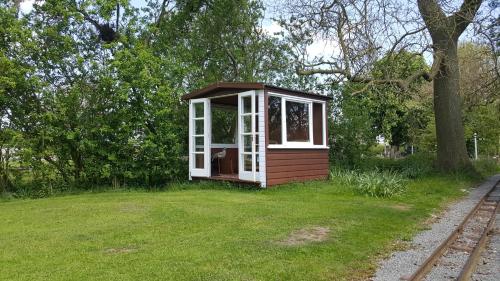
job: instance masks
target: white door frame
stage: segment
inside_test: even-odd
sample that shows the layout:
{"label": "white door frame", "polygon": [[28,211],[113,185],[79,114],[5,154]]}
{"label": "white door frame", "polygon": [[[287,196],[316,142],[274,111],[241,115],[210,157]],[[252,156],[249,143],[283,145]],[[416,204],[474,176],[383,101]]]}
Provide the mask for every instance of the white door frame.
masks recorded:
{"label": "white door frame", "polygon": [[[238,143],[239,179],[243,180],[252,181],[259,181],[259,174],[257,171],[257,165],[256,165],[258,154],[256,147],[258,139],[258,134],[255,129],[256,127],[256,91],[246,91],[238,94]],[[252,167],[251,171],[245,171],[244,155],[250,155],[252,160]],[[251,105],[251,112],[244,112],[243,98],[250,97]],[[244,117],[250,117],[251,121],[251,130],[244,131],[244,125],[243,123]],[[251,151],[245,151],[245,136],[250,136],[251,142]]]}
{"label": "white door frame", "polygon": [[[193,99],[189,100],[189,178],[196,177],[211,177],[211,149],[210,145],[211,141],[211,119],[210,100],[206,98],[201,98],[199,99]],[[195,129],[196,129],[195,122],[198,121],[203,121],[203,134],[196,134]],[[203,104],[203,116],[195,116],[195,104]],[[195,159],[196,155],[203,155],[203,167],[197,169]],[[195,138],[203,139],[202,151],[200,147],[196,147]]]}

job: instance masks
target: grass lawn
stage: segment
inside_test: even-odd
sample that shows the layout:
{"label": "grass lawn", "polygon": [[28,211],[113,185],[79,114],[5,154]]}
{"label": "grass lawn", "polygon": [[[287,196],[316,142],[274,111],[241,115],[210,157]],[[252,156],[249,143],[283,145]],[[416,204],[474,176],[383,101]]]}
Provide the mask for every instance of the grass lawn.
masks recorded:
{"label": "grass lawn", "polygon": [[[161,192],[125,191],[81,194],[33,200],[15,200],[0,202],[0,280],[329,280],[366,279],[375,268],[377,259],[397,247],[397,241],[407,240],[422,227],[424,220],[446,203],[463,195],[462,189],[474,185],[469,181],[437,176],[409,182],[410,188],[404,195],[390,199],[379,199],[356,195],[334,182],[313,182],[282,186],[269,190],[253,190],[218,188],[206,183],[192,184],[187,187]],[[323,227],[330,230],[326,240],[297,245],[283,243],[295,230]]]}

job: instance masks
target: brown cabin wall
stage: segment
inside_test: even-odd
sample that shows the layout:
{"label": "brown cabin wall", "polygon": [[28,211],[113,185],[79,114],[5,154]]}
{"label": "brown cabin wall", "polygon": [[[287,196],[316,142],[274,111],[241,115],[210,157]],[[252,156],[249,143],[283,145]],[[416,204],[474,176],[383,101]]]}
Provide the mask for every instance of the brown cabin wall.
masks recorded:
{"label": "brown cabin wall", "polygon": [[[329,172],[329,149],[274,149],[266,148],[266,185],[270,186],[282,184],[289,182],[322,179],[328,178]],[[265,102],[264,104],[266,109],[264,113],[265,118],[266,142],[266,147],[269,145],[268,130],[268,114],[267,110],[268,104],[268,91],[265,89]],[[325,115],[325,120],[322,121],[327,123],[327,118]]]}
{"label": "brown cabin wall", "polygon": [[329,160],[328,149],[267,149],[266,153],[267,165],[267,169],[266,173],[267,177],[267,186],[270,186],[295,181],[302,181],[316,179],[327,179],[329,172]]}

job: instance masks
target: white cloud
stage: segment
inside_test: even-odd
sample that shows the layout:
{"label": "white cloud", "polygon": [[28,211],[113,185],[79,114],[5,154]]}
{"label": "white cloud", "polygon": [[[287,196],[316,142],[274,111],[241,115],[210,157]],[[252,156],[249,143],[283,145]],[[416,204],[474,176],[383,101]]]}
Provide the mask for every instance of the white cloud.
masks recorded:
{"label": "white cloud", "polygon": [[276,33],[283,31],[283,29],[277,22],[270,20],[264,20],[263,26],[262,27],[264,31],[268,34],[272,36],[273,35]]}
{"label": "white cloud", "polygon": [[312,59],[315,57],[322,57],[325,59],[331,58],[330,57],[339,55],[339,48],[335,42],[330,40],[320,39],[316,39],[312,44],[307,47],[307,51],[310,59]]}
{"label": "white cloud", "polygon": [[33,7],[33,5],[36,0],[23,0],[20,5],[20,9],[21,13],[26,14],[32,11]]}

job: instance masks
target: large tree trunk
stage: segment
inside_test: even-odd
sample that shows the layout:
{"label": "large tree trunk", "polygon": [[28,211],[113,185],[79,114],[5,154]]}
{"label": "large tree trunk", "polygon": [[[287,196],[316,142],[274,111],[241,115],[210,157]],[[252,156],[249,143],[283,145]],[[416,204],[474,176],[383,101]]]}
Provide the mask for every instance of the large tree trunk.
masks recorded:
{"label": "large tree trunk", "polygon": [[470,161],[467,154],[464,133],[461,110],[461,101],[459,95],[459,69],[457,51],[457,43],[460,36],[472,21],[476,14],[483,0],[464,0],[458,11],[449,16],[446,15],[437,0],[417,0],[420,13],[431,36],[435,53],[435,63],[438,63],[439,72],[434,76],[434,109],[436,126],[438,167],[444,171],[456,170],[470,166]]}
{"label": "large tree trunk", "polygon": [[442,52],[443,60],[439,68],[439,72],[434,79],[433,83],[434,91],[434,106],[437,142],[437,159],[439,168],[446,171],[461,169],[471,164],[467,153],[464,135],[464,129],[462,120],[461,103],[459,92],[459,69],[457,51],[457,42],[449,42],[452,40],[447,40],[447,46],[442,46],[438,47]]}

